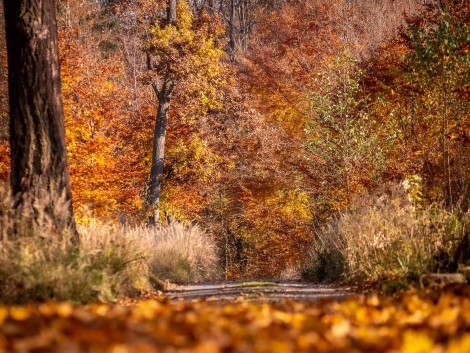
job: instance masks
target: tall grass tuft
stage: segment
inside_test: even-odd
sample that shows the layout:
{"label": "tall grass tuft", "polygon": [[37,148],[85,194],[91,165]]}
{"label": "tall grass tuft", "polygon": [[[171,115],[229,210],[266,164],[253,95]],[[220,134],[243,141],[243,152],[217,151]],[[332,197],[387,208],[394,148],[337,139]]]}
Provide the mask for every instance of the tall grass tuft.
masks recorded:
{"label": "tall grass tuft", "polygon": [[79,227],[80,238],[78,245],[70,242],[69,237],[47,232],[47,227],[42,228],[44,233],[34,235],[30,232],[8,239],[8,232],[11,216],[9,199],[7,189],[3,186],[0,198],[0,233],[2,237],[0,243],[0,302],[9,303],[23,303],[31,301],[68,300],[79,303],[85,303],[95,301],[111,301],[121,296],[134,295],[151,290],[165,280],[180,282],[208,280],[217,276],[219,262],[214,240],[200,228],[194,225],[189,226],[174,222],[163,228],[137,227],[124,227],[96,222],[91,225]]}
{"label": "tall grass tuft", "polygon": [[470,226],[470,213],[450,212],[436,205],[421,208],[401,185],[396,185],[385,192],[373,195],[367,195],[357,199],[349,212],[342,213],[317,233],[312,246],[309,262],[304,271],[304,276],[315,281],[369,281],[374,282],[395,279],[408,282],[418,279],[421,274],[439,271],[448,271],[457,246]]}
{"label": "tall grass tuft", "polygon": [[181,223],[174,222],[158,231],[154,239],[153,254],[149,263],[151,274],[156,277],[166,279],[175,282],[183,282],[209,280],[218,277],[218,268],[219,264],[218,253],[214,240],[210,237],[197,225],[187,226]]}

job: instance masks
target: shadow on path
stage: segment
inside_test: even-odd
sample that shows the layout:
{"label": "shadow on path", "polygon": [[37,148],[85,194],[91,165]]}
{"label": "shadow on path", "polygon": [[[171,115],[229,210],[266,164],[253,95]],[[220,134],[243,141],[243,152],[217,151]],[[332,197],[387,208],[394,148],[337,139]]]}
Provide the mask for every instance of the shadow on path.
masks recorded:
{"label": "shadow on path", "polygon": [[289,300],[300,301],[312,301],[322,299],[343,299],[355,293],[344,288],[329,285],[313,284],[309,283],[288,281],[251,280],[249,281],[232,281],[175,285],[164,293],[170,300],[192,300],[203,299],[207,301],[233,301],[240,300],[269,301]]}

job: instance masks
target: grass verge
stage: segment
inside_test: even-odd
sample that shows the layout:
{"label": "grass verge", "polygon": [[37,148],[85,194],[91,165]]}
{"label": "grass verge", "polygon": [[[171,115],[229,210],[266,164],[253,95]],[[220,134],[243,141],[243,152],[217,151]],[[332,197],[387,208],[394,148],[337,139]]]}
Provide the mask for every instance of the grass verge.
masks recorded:
{"label": "grass verge", "polygon": [[4,187],[0,192],[0,272],[0,302],[9,303],[23,303],[32,301],[69,300],[78,303],[84,303],[96,301],[111,301],[122,296],[132,296],[161,287],[162,281],[181,282],[207,280],[217,277],[218,262],[217,251],[214,239],[196,225],[185,225],[176,221],[162,228],[148,227],[124,227],[105,224],[98,224],[79,227],[80,238],[78,244],[73,244],[68,236],[47,232],[47,221],[40,225],[41,232],[25,231],[11,239],[7,236],[12,217],[9,207],[8,193]]}
{"label": "grass verge", "polygon": [[386,191],[373,195],[368,195],[356,200],[351,210],[341,214],[318,232],[314,240],[308,264],[304,270],[304,277],[314,281],[328,281],[371,282],[393,281],[404,284],[418,281],[422,274],[432,272],[446,272],[457,269],[451,266],[456,263],[455,258],[458,246],[465,237],[470,225],[470,213],[458,210],[450,212],[436,205],[426,207],[418,205],[399,184]]}

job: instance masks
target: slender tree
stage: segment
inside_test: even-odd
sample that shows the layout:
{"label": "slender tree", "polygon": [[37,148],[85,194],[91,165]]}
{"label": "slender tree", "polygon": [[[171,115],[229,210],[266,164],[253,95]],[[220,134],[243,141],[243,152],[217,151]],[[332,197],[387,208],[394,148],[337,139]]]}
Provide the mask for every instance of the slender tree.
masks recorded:
{"label": "slender tree", "polygon": [[[158,209],[161,191],[164,161],[166,131],[171,98],[173,92],[174,84],[173,78],[171,76],[164,78],[160,89],[155,81],[151,84],[158,100],[158,106],[153,141],[152,164],[150,174],[149,184],[148,203],[154,208],[149,223],[154,225],[158,224],[159,214]],[[168,25],[175,25],[177,4],[176,0],[169,0],[167,11],[167,19]],[[148,70],[152,70],[151,56],[147,53],[147,64]]]}
{"label": "slender tree", "polygon": [[55,0],[4,0],[4,7],[8,61],[8,71],[10,118],[11,170],[10,179],[12,191],[15,197],[14,207],[23,217],[15,227],[15,234],[25,227],[35,230],[47,224],[52,232],[60,234],[65,230],[71,230],[76,240],[76,230],[71,201],[71,195],[67,167],[64,131],[64,120],[62,104],[58,55],[57,30],[55,15]]}
{"label": "slender tree", "polygon": [[216,86],[221,74],[220,59],[223,53],[217,40],[221,34],[221,26],[209,16],[202,14],[196,21],[186,0],[169,0],[166,21],[159,20],[150,29],[150,34],[146,44],[148,81],[151,85],[157,98],[157,113],[153,139],[152,165],[148,184],[149,188],[147,203],[152,212],[150,219],[150,224],[157,224],[159,217],[158,213],[162,184],[165,150],[165,140],[167,129],[168,115],[173,94],[177,94],[179,98],[183,95],[199,97],[197,103],[199,113],[194,113],[194,118],[201,115],[205,109],[216,106]]}

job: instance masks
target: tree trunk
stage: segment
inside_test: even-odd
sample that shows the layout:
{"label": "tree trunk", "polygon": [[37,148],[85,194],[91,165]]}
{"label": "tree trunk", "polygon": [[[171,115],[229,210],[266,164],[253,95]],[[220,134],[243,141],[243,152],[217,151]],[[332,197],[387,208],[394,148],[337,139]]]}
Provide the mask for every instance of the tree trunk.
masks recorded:
{"label": "tree trunk", "polygon": [[237,263],[240,272],[244,274],[246,264],[247,262],[247,258],[244,254],[244,244],[243,239],[235,235],[231,230],[227,228],[226,230],[228,234],[232,239],[235,249],[236,265]]}
{"label": "tree trunk", "polygon": [[235,61],[235,0],[231,0],[230,5],[230,10],[229,31],[229,54],[231,62],[234,63]]}
{"label": "tree trunk", "polygon": [[214,15],[215,13],[215,5],[214,0],[207,0],[206,7],[209,14]]}
{"label": "tree trunk", "polygon": [[[159,207],[164,163],[165,143],[168,116],[172,92],[175,84],[171,78],[166,78],[163,83],[161,89],[158,89],[157,81],[152,83],[152,87],[158,99],[158,107],[154,133],[153,142],[152,163],[149,181],[149,187],[147,203],[150,207],[152,212],[149,219],[149,225],[159,225]],[[167,21],[169,25],[174,25],[176,21],[177,0],[168,0]],[[152,71],[152,67],[150,55],[147,55],[147,68]]]}
{"label": "tree trunk", "polygon": [[158,93],[158,108],[153,140],[152,165],[150,173],[148,201],[152,211],[149,221],[150,225],[159,225],[159,214],[158,210],[159,206],[162,182],[164,162],[165,142],[167,123],[171,97],[174,86],[172,80],[164,81],[162,88]]}
{"label": "tree trunk", "polygon": [[175,24],[176,20],[177,2],[176,0],[169,0],[168,5],[167,14],[167,18],[168,24],[173,25]]}
{"label": "tree trunk", "polygon": [[57,28],[55,16],[55,0],[4,0],[4,6],[8,60],[8,69],[10,120],[11,167],[10,183],[15,199],[13,207],[21,217],[14,229],[14,234],[30,230],[35,232],[47,225],[53,233],[60,234],[69,229],[77,241],[77,236],[72,206],[69,179],[67,168],[64,126],[58,55]]}

